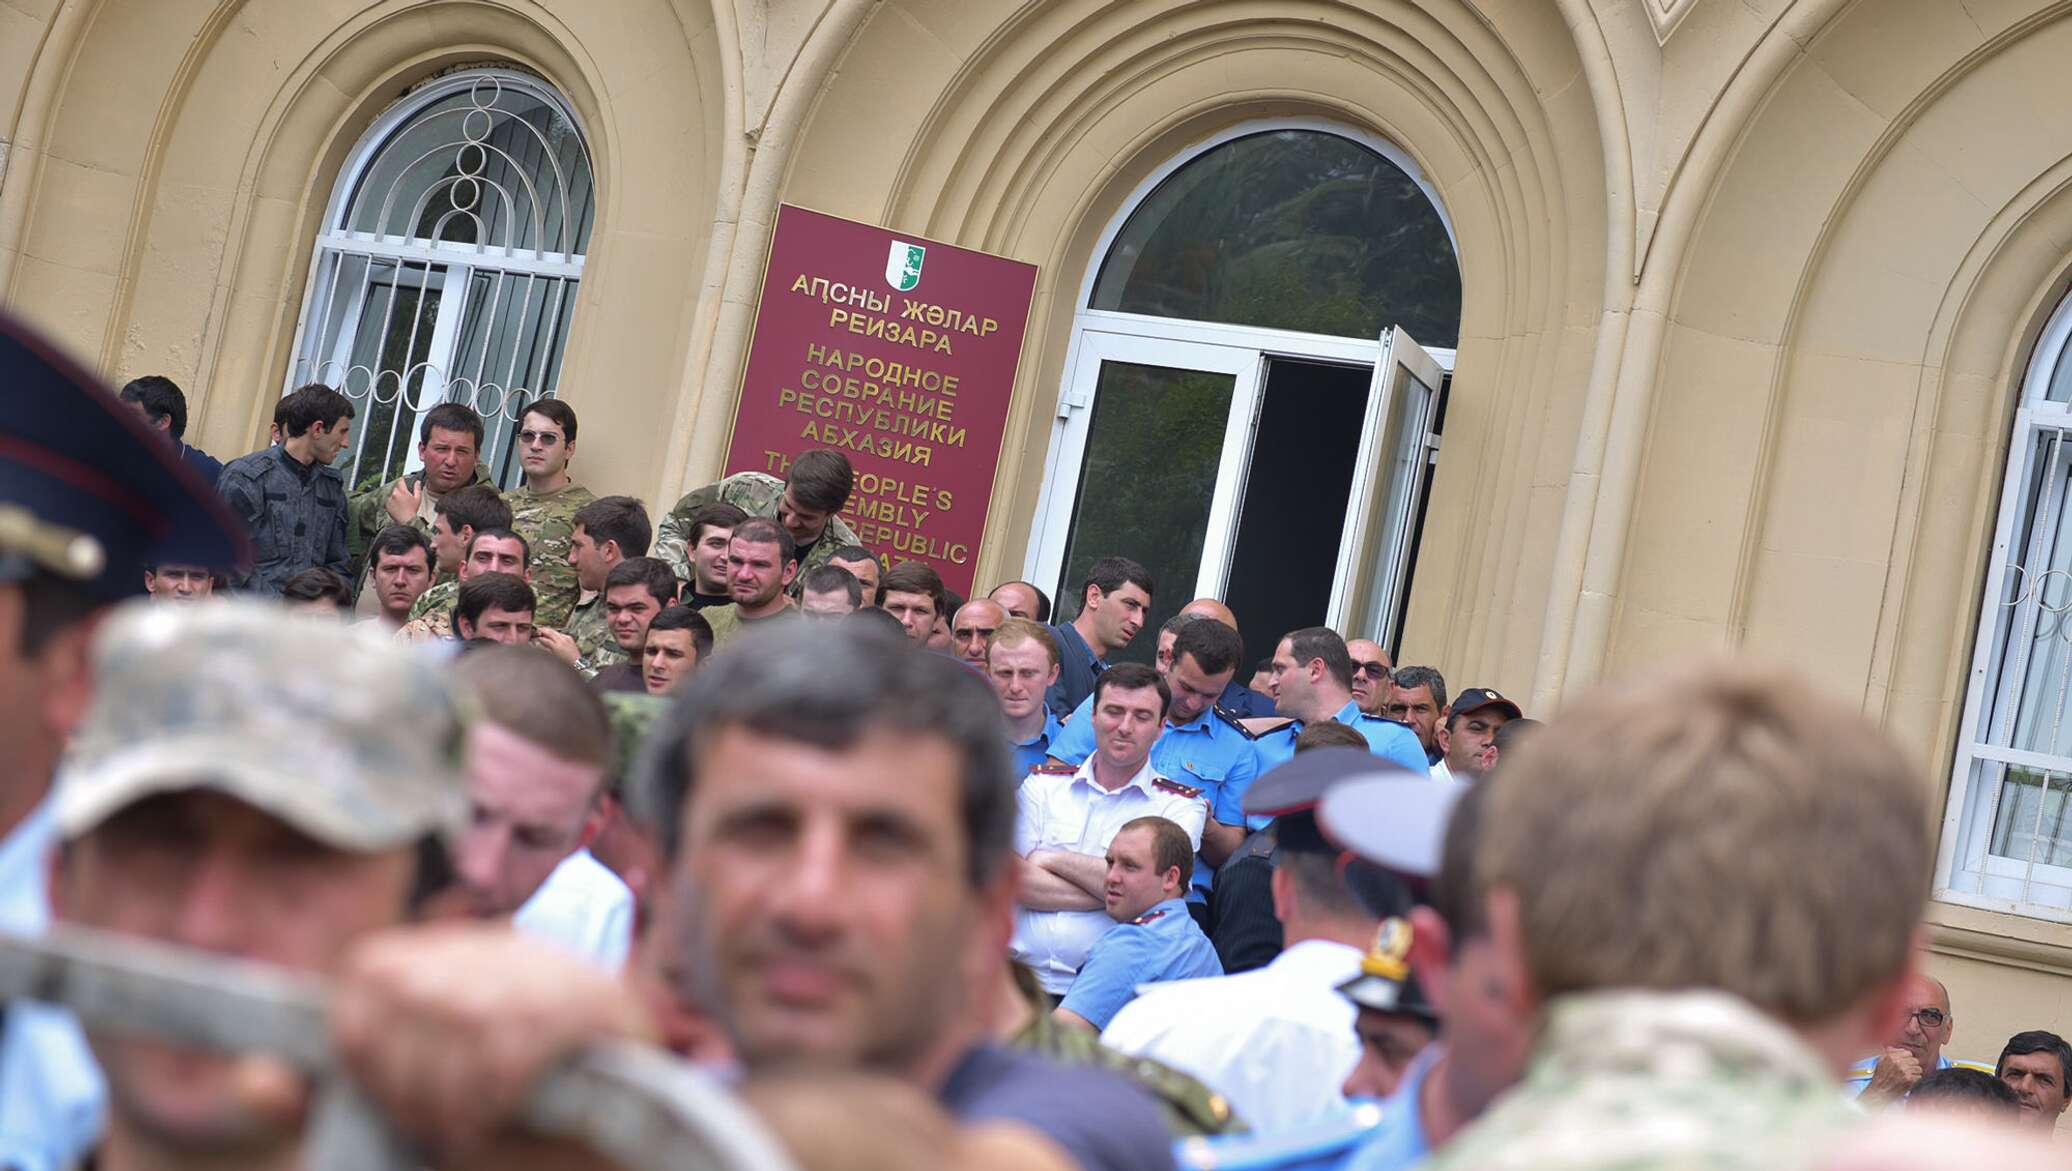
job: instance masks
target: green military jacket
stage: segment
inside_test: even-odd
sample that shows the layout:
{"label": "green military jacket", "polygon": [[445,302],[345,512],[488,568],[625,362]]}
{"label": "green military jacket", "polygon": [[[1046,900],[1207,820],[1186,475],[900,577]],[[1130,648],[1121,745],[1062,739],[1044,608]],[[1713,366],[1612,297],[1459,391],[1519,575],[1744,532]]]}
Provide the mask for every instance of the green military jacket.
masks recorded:
{"label": "green military jacket", "polygon": [[640,693],[610,692],[600,695],[607,712],[615,746],[613,769],[608,774],[607,789],[622,801],[627,800],[627,790],[648,734],[671,705],[668,698]]}
{"label": "green military jacket", "polygon": [[619,648],[608,625],[603,592],[578,599],[563,629],[575,642],[578,652],[577,667],[587,676],[594,676],[598,669],[628,660],[629,656]]}
{"label": "green military jacket", "polygon": [[[650,555],[667,562],[683,581],[694,582],[688,547],[692,515],[707,505],[724,502],[742,508],[750,517],[776,518],[784,489],[782,478],[759,472],[740,472],[686,494],[673,507],[661,523]],[[805,574],[810,570],[830,561],[838,548],[861,543],[855,531],[838,516],[830,516],[821,536],[803,557],[788,592],[794,599],[801,595]]]}
{"label": "green military jacket", "polygon": [[[423,485],[423,472],[419,471],[384,481],[372,488],[349,495],[347,505],[347,542],[355,584],[364,585],[367,567],[365,561],[369,546],[382,529],[393,523],[386,510],[386,500],[398,481],[406,480],[414,487]],[[435,514],[435,500],[427,493],[411,523],[426,535],[430,535]],[[479,459],[471,483],[490,483],[488,476]]]}
{"label": "green military jacket", "polygon": [[1017,987],[1035,1010],[1027,1023],[1007,1041],[1011,1046],[1036,1052],[1063,1063],[1109,1070],[1141,1086],[1159,1103],[1163,1119],[1176,1138],[1242,1133],[1248,1130],[1223,1097],[1193,1077],[1154,1059],[1133,1057],[1102,1045],[1093,1031],[1058,1024],[1046,996],[1018,974]]}
{"label": "green military jacket", "polygon": [[537,624],[557,628],[568,621],[580,593],[574,567],[568,560],[576,512],[597,498],[588,488],[572,482],[553,492],[544,494],[535,493],[529,486],[522,486],[504,495],[513,512],[513,529],[528,543],[531,583],[539,599],[534,618]]}
{"label": "green military jacket", "polygon": [[1795,1171],[1819,1164],[1824,1147],[1860,1116],[1841,1094],[1835,1076],[1795,1033],[1734,997],[1715,991],[1665,993],[1629,990],[1575,994],[1554,1001],[1524,1080],[1424,1165],[1430,1171]]}

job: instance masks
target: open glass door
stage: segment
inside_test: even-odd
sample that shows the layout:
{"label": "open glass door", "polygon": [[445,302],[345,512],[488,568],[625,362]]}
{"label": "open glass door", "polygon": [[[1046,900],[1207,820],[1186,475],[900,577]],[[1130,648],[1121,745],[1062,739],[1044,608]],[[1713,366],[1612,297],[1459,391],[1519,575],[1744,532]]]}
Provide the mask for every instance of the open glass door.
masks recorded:
{"label": "open glass door", "polygon": [[1064,520],[1043,533],[1037,580],[1056,593],[1055,621],[1076,615],[1075,590],[1095,560],[1111,555],[1126,555],[1146,565],[1158,587],[1144,633],[1117,659],[1149,662],[1155,649],[1155,629],[1210,582],[1220,585],[1224,577],[1259,380],[1259,358],[1255,351],[1117,334],[1083,334],[1061,409],[1067,420],[1054,484],[1072,486],[1069,507],[1048,511]]}
{"label": "open glass door", "polygon": [[1376,366],[1338,554],[1338,565],[1329,608],[1329,624],[1349,637],[1368,637],[1394,652],[1399,635],[1416,515],[1425,484],[1432,443],[1431,429],[1443,376],[1442,367],[1399,326],[1382,334],[1382,357]]}

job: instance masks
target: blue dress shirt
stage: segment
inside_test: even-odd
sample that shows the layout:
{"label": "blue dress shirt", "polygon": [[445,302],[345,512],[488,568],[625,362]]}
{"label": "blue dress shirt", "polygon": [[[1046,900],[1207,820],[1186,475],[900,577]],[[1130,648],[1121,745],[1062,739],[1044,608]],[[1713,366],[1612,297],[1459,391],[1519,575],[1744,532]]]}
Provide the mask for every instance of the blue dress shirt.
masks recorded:
{"label": "blue dress shirt", "polygon": [[1051,746],[1056,742],[1064,724],[1046,706],[1044,713],[1044,723],[1040,732],[1027,741],[1010,741],[1010,749],[1013,755],[1017,778],[1026,777],[1050,755]]}
{"label": "blue dress shirt", "polygon": [[1191,917],[1182,899],[1165,899],[1135,920],[1117,925],[1094,944],[1060,1007],[1084,1018],[1098,1029],[1105,1028],[1119,1010],[1137,995],[1138,985],[1159,981],[1223,976],[1223,970],[1215,949]]}
{"label": "blue dress shirt", "polygon": [[[77,1022],[70,1013],[53,1006],[24,1001],[5,1003],[4,1031],[0,1031],[0,1166],[16,1171],[59,1171],[81,1162],[101,1136],[107,1090]],[[41,935],[49,924],[46,862],[55,837],[48,805],[35,811],[0,842],[0,931],[22,936]]]}

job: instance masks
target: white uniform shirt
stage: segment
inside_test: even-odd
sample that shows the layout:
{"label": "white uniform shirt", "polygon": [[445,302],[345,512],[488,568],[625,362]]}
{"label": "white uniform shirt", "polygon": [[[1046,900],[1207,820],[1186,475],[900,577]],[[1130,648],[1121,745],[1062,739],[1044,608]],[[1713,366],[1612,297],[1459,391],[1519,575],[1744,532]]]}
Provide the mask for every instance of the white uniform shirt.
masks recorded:
{"label": "white uniform shirt", "polygon": [[1453,779],[1449,766],[1443,756],[1439,761],[1430,765],[1429,772],[1431,779],[1444,783],[1451,783]]}
{"label": "white uniform shirt", "polygon": [[[1128,783],[1110,793],[1092,780],[1097,753],[1071,774],[1032,772],[1018,790],[1017,853],[1024,856],[1039,848],[1070,850],[1097,858],[1104,858],[1110,840],[1123,825],[1139,817],[1164,816],[1183,827],[1197,852],[1208,813],[1206,798],[1197,790],[1161,776],[1147,763]],[[1014,958],[1032,967],[1045,990],[1063,996],[1094,943],[1116,923],[1103,911],[1037,911],[1019,909],[1012,947]]]}
{"label": "white uniform shirt", "polygon": [[513,916],[513,926],[526,935],[561,946],[615,972],[623,967],[630,947],[635,915],[635,900],[628,886],[584,848],[566,857]]}
{"label": "white uniform shirt", "polygon": [[1360,1057],[1360,1044],[1354,1030],[1356,1007],[1335,989],[1359,973],[1362,955],[1358,949],[1326,940],[1308,940],[1290,947],[1266,967],[1234,975],[1151,985],[1116,1015],[1101,1036],[1101,1043],[1130,1055],[1154,1058],[1194,1076],[1222,1096],[1255,1133],[1269,1134],[1322,1119],[1345,1106],[1341,1088]]}

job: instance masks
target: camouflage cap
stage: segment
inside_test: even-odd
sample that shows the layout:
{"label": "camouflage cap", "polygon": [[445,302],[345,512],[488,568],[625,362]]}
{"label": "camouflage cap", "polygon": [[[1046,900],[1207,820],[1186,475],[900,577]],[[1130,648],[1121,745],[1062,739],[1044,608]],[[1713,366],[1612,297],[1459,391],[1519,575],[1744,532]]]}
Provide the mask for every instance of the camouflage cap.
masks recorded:
{"label": "camouflage cap", "polygon": [[460,761],[462,710],[436,664],[377,632],[258,601],[226,600],[192,607],[134,602],[118,610],[96,635],[93,652],[98,692],[58,772],[54,813],[61,834],[73,839],[149,795],[204,788],[236,798],[335,848],[359,853],[390,849],[458,828],[465,806]]}

